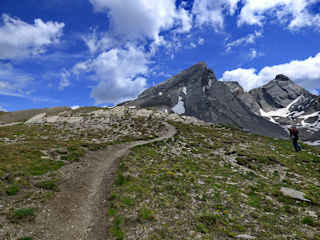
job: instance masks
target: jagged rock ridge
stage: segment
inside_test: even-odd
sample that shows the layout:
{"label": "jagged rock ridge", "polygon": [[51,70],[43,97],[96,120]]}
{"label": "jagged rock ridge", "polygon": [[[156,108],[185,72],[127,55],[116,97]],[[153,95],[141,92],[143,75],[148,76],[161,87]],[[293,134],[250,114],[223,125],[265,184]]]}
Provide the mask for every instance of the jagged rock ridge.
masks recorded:
{"label": "jagged rock ridge", "polygon": [[223,82],[217,80],[212,70],[208,69],[205,63],[201,62],[187,69],[181,73],[156,86],[148,89],[141,93],[136,100],[126,102],[120,105],[135,106],[144,108],[151,107],[165,111],[173,111],[180,114],[184,114],[188,116],[193,116],[208,122],[229,124],[237,126],[255,133],[273,137],[287,137],[286,133],[282,128],[275,124],[254,113],[242,100],[240,97],[235,96],[234,92],[240,89],[239,95],[241,95],[241,88],[236,87],[235,90]]}

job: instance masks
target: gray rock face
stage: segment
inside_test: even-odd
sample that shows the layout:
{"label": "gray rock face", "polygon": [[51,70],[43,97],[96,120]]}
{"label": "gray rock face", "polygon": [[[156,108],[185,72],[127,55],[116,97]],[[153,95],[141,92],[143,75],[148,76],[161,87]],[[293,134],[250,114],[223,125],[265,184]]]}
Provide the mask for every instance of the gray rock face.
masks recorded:
{"label": "gray rock face", "polygon": [[241,85],[237,82],[233,81],[225,81],[227,82],[223,82],[229,89],[233,95],[241,100],[251,111],[257,115],[260,115],[260,107],[255,98],[250,94],[244,91],[244,90]]}
{"label": "gray rock face", "polygon": [[292,81],[286,76],[281,74],[276,76],[276,78],[265,85],[261,87],[249,91],[249,94],[254,97],[254,98],[260,107],[262,109],[266,112],[286,107],[288,105],[297,98],[302,95],[306,97],[313,96],[303,88],[299,86]]}
{"label": "gray rock face", "polygon": [[208,122],[230,124],[249,130],[254,133],[260,134],[273,137],[286,137],[287,133],[277,125],[253,113],[247,105],[237,96],[244,92],[240,85],[236,83],[231,83],[227,84],[217,80],[212,70],[208,69],[205,63],[200,63],[193,66],[179,74],[156,86],[149,89],[140,94],[136,100],[123,103],[122,105],[142,107],[151,107],[164,110],[169,112],[175,110],[178,105],[183,108],[184,115],[193,116]]}

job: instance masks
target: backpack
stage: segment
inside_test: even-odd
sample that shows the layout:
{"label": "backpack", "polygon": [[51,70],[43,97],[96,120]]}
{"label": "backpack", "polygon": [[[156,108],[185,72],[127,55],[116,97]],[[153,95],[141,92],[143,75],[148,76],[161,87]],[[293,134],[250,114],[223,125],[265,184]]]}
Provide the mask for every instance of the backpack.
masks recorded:
{"label": "backpack", "polygon": [[297,135],[297,131],[296,127],[293,127],[292,129],[292,133],[293,135]]}

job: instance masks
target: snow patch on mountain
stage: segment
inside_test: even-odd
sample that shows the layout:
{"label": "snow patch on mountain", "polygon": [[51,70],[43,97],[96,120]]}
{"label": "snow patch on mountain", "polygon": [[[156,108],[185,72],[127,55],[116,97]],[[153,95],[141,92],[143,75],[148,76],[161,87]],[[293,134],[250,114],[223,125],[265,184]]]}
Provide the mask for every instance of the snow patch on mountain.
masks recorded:
{"label": "snow patch on mountain", "polygon": [[184,114],[185,112],[184,102],[183,101],[181,96],[179,96],[179,98],[178,102],[172,109],[172,111],[178,114]]}
{"label": "snow patch on mountain", "polygon": [[182,90],[185,95],[187,95],[187,88],[185,87],[183,87],[183,90]]}
{"label": "snow patch on mountain", "polygon": [[298,118],[308,119],[309,118],[318,116],[319,117],[320,116],[320,112],[316,112],[308,115],[305,115]]}
{"label": "snow patch on mountain", "polygon": [[[311,113],[309,109],[311,100],[302,95],[294,100],[284,108],[280,108],[276,110],[272,111],[266,112],[262,109],[260,109],[260,115],[266,118],[270,121],[281,126],[286,130],[292,126],[296,126],[300,128],[298,129],[303,129],[304,135],[309,138],[311,133],[311,135],[320,130],[320,111],[318,111]],[[320,146],[320,140],[315,141],[309,141],[304,143],[315,146]]]}
{"label": "snow patch on mountain", "polygon": [[286,118],[293,112],[290,112],[290,110],[291,106],[292,106],[300,100],[303,96],[299,96],[299,97],[292,101],[287,107],[278,109],[274,111],[264,112],[263,109],[260,109],[260,112],[261,116],[266,117],[270,119],[270,122],[272,117],[273,121],[274,121],[273,117],[281,117]]}
{"label": "snow patch on mountain", "polygon": [[[300,117],[298,117],[304,119],[301,121],[301,125],[303,125],[305,127],[317,129],[320,129],[320,112],[316,112],[314,113]],[[312,123],[307,123],[306,121],[310,118],[316,118],[317,116],[317,120],[316,120]]]}

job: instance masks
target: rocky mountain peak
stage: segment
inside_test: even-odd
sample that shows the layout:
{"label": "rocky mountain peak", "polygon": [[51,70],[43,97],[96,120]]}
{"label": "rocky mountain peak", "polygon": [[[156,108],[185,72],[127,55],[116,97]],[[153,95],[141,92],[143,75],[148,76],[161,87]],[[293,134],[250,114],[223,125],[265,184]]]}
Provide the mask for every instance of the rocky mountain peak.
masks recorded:
{"label": "rocky mountain peak", "polygon": [[281,74],[277,74],[279,75],[276,75],[275,80],[280,81],[290,81],[290,78],[285,75]]}
{"label": "rocky mountain peak", "polygon": [[254,97],[259,106],[263,111],[267,112],[271,111],[288,106],[291,102],[297,98],[302,95],[306,97],[310,97],[312,95],[306,90],[298,85],[288,77],[282,74],[278,74],[275,79],[269,82],[263,86],[249,91],[250,95]]}
{"label": "rocky mountain peak", "polygon": [[167,92],[171,89],[175,89],[178,88],[184,92],[190,87],[195,84],[199,83],[203,86],[208,84],[213,81],[217,81],[216,77],[211,69],[208,69],[205,62],[200,62],[196,64],[178,74],[159,84],[146,90],[139,95],[138,98],[154,97],[156,96],[164,98],[169,95],[162,94]]}
{"label": "rocky mountain peak", "polygon": [[236,82],[225,83],[217,80],[213,71],[207,68],[207,66],[204,62],[200,62],[154,87],[148,89],[139,95],[137,99],[121,104],[128,106],[135,106],[141,108],[149,107],[167,112],[174,112],[178,114],[183,114],[187,116],[192,116],[207,122],[230,124],[256,133],[273,137],[285,137],[286,133],[276,125],[253,113],[237,96],[244,93],[243,88]]}

